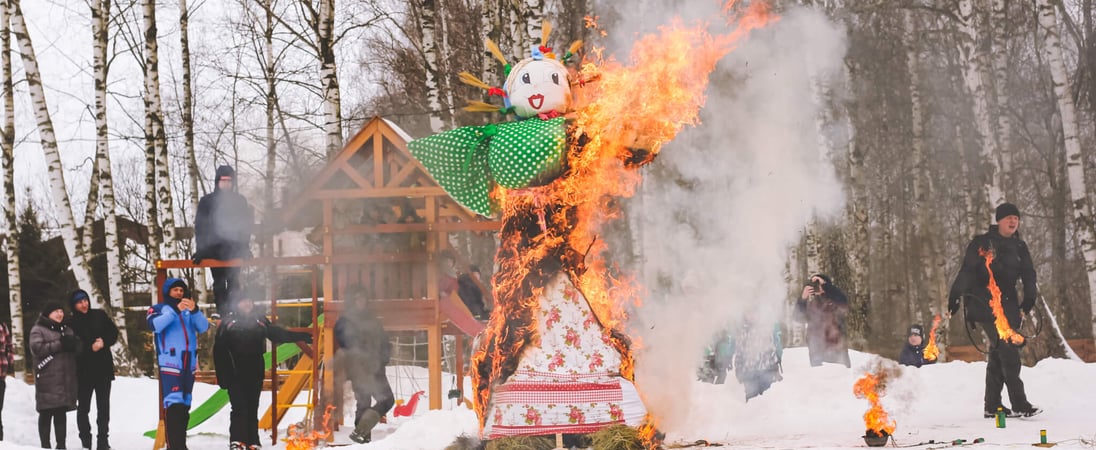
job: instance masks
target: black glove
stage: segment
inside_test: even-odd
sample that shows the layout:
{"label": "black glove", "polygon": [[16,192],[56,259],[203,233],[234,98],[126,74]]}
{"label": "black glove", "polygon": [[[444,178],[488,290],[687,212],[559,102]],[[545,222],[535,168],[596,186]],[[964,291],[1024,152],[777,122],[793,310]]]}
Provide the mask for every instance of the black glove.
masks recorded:
{"label": "black glove", "polygon": [[73,352],[77,350],[79,343],[78,338],[74,335],[62,334],[61,339],[60,339],[62,351]]}
{"label": "black glove", "polygon": [[960,303],[960,298],[953,298],[948,301],[948,314],[954,316],[958,310]]}

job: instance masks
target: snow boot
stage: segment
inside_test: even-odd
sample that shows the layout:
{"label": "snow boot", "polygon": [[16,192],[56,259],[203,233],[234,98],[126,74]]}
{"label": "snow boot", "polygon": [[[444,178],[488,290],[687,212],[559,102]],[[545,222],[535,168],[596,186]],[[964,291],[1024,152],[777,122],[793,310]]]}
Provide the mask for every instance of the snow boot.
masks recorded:
{"label": "snow boot", "polygon": [[1033,405],[1026,409],[1018,409],[1015,411],[1018,417],[1025,418],[1034,416],[1040,414],[1043,410]]}
{"label": "snow boot", "polygon": [[[996,408],[993,409],[985,409],[983,418],[996,418]],[[1007,407],[1001,407],[1006,416],[1010,418],[1016,417],[1011,409]]]}
{"label": "snow boot", "polygon": [[354,431],[351,435],[350,438],[356,442],[361,443],[371,442],[371,430],[381,421],[381,415],[376,411],[372,409],[366,409],[357,423]]}
{"label": "snow boot", "polygon": [[236,441],[232,441],[229,448],[231,450],[247,450],[247,446],[244,442]]}

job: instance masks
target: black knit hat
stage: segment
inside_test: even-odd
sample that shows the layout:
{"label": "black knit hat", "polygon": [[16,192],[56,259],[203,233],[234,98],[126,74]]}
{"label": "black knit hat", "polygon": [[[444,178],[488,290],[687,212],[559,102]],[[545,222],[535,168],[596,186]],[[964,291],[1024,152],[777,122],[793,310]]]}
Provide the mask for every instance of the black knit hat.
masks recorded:
{"label": "black knit hat", "polygon": [[909,331],[907,336],[912,336],[916,335],[917,336],[924,337],[924,332],[923,327],[919,324],[914,324],[910,326]]}
{"label": "black knit hat", "polygon": [[231,166],[227,165],[222,165],[216,168],[216,179],[219,181],[220,177],[227,176],[231,177],[235,179],[236,175],[235,170]]}
{"label": "black knit hat", "polygon": [[1020,216],[1020,211],[1014,204],[1005,202],[996,207],[995,214],[995,221],[999,221],[1006,217],[1014,215],[1018,217]]}
{"label": "black knit hat", "polygon": [[76,289],[70,294],[69,301],[70,306],[74,306],[82,300],[86,300],[90,301],[90,298],[87,292],[81,289]]}
{"label": "black knit hat", "polygon": [[51,301],[44,304],[41,315],[44,317],[48,317],[49,314],[56,310],[60,310],[64,311],[64,305],[60,302],[55,301]]}

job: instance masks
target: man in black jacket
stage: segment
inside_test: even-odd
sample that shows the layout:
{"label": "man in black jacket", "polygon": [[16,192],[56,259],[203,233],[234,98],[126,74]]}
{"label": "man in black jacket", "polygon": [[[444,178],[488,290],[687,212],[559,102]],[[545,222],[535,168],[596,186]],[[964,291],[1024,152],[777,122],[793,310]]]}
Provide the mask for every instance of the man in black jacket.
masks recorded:
{"label": "man in black jacket", "polygon": [[[213,192],[202,197],[199,202],[196,213],[195,224],[196,251],[193,262],[198,263],[203,259],[210,258],[224,261],[239,258],[249,258],[251,254],[249,245],[254,221],[253,210],[245,198],[236,191],[236,174],[232,166],[222,165],[216,169],[216,185]],[[239,267],[215,267],[210,269],[214,281],[213,289],[216,312],[211,317],[215,319],[232,309],[226,305],[229,294],[238,289]]]}
{"label": "man in black jacket", "polygon": [[90,450],[92,439],[89,415],[92,394],[95,396],[97,413],[97,450],[110,450],[108,441],[110,413],[110,396],[112,381],[115,377],[115,372],[112,355],[110,349],[117,341],[119,330],[103,310],[90,308],[89,296],[86,291],[77,289],[69,296],[72,312],[70,325],[80,339],[82,348],[76,359],[78,374],[78,391],[77,422],[82,448]]}
{"label": "man in black jacket", "polygon": [[228,391],[231,406],[230,417],[230,450],[243,450],[260,448],[258,429],[258,407],[266,371],[264,356],[267,339],[276,344],[288,342],[301,342],[312,343],[312,334],[290,331],[273,323],[255,307],[255,300],[264,298],[261,288],[244,288],[234,301],[234,310],[226,315],[218,329],[213,351],[218,384]]}
{"label": "man in black jacket", "polygon": [[[1001,397],[1002,387],[1007,387],[1012,408],[1004,410],[1009,414],[1028,417],[1040,413],[1041,409],[1034,406],[1027,399],[1023,383],[1019,376],[1021,364],[1019,346],[1000,339],[989,303],[991,296],[989,288],[990,274],[986,266],[986,258],[991,257],[990,269],[1001,294],[1001,305],[1009,326],[1018,331],[1022,322],[1022,315],[1030,312],[1034,305],[1037,294],[1036,274],[1027,245],[1019,236],[1020,211],[1012,203],[1002,203],[995,210],[996,225],[991,225],[987,233],[974,237],[967,247],[962,265],[949,293],[949,314],[955,315],[962,299],[966,320],[972,323],[980,323],[987,336],[990,347],[988,359],[984,400],[984,417],[993,418],[999,406],[1003,408]],[[1016,287],[1017,281],[1022,281],[1024,294],[1021,302]]]}

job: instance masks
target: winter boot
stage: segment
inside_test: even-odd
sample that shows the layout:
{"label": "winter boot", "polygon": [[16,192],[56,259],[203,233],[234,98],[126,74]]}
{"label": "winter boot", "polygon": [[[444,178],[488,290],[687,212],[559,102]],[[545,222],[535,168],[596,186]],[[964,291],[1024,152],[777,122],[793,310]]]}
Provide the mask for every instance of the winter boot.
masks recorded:
{"label": "winter boot", "polygon": [[356,442],[361,443],[371,442],[371,431],[380,421],[381,417],[379,413],[372,409],[366,409],[357,423],[354,431],[351,435],[350,438]]}
{"label": "winter boot", "polygon": [[236,441],[232,441],[229,448],[231,450],[247,450],[247,446],[244,442]]}
{"label": "winter boot", "polygon": [[166,409],[165,418],[165,427],[167,438],[167,448],[170,450],[186,450],[186,432],[189,419],[189,405],[181,404],[173,404]]}

